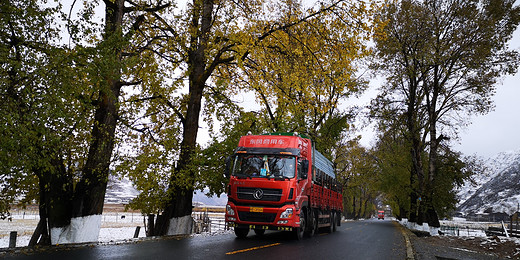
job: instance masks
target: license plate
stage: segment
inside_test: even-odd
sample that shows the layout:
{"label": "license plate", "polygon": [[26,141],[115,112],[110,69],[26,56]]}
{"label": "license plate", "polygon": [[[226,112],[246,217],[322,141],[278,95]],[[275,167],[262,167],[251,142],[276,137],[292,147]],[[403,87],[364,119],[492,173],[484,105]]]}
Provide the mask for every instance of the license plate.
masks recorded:
{"label": "license plate", "polygon": [[250,207],[250,212],[263,212],[263,208],[259,207]]}

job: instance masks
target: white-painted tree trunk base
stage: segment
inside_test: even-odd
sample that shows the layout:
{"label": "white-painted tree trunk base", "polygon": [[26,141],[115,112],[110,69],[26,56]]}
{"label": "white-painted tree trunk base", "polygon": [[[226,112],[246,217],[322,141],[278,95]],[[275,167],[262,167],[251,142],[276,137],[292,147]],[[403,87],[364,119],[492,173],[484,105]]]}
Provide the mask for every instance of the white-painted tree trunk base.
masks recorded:
{"label": "white-painted tree trunk base", "polygon": [[171,218],[170,221],[168,230],[167,235],[182,235],[191,234],[193,229],[193,223],[194,223],[193,219],[190,214],[186,216],[174,218]]}
{"label": "white-painted tree trunk base", "polygon": [[91,242],[97,242],[101,226],[102,215],[92,215],[83,217],[73,218],[72,217],[70,225],[64,227],[56,228],[51,228],[50,232],[51,240],[51,244],[55,245],[60,244],[80,243]]}
{"label": "white-painted tree trunk base", "polygon": [[440,228],[430,227],[429,226],[427,223],[423,223],[422,225],[418,225],[417,223],[413,222],[409,222],[408,219],[404,218],[398,222],[405,227],[411,230],[415,230],[420,231],[429,232],[431,236],[438,236]]}

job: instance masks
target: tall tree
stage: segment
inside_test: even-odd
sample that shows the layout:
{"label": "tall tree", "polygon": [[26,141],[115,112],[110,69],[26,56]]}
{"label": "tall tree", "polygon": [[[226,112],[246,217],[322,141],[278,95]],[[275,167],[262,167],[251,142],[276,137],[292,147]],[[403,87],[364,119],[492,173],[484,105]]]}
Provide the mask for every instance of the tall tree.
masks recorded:
{"label": "tall tree", "polygon": [[[371,31],[368,18],[372,10],[365,6],[363,2],[338,3],[327,8],[318,17],[308,17],[306,12],[298,1],[284,1],[267,10],[278,15],[277,23],[292,25],[272,33],[271,36],[258,43],[244,61],[242,72],[232,83],[242,86],[256,94],[258,102],[262,105],[262,113],[271,131],[304,132],[318,141],[320,134],[326,134],[326,128],[322,128],[326,121],[335,117],[336,123],[347,117],[346,111],[339,111],[338,106],[341,102],[365,89],[366,85],[357,75],[358,71],[356,62],[369,54],[368,50],[365,46]],[[329,127],[333,125],[329,121]]]}
{"label": "tall tree", "polygon": [[[386,97],[387,101],[401,108],[401,114],[406,116],[408,138],[411,143],[412,174],[417,176],[418,183],[417,200],[421,201],[417,210],[419,223],[426,219],[433,228],[439,226],[437,213],[432,201],[435,191],[432,185],[437,177],[439,164],[438,153],[440,145],[451,138],[456,138],[456,130],[466,124],[467,115],[475,113],[485,113],[493,107],[491,99],[497,80],[503,75],[515,72],[519,58],[517,52],[509,50],[507,44],[519,22],[519,8],[513,6],[514,1],[461,1],[457,0],[439,1],[407,1],[390,3],[380,17],[389,23],[380,36],[375,39],[379,60],[377,67],[388,75],[388,85],[384,90],[392,95]],[[413,207],[416,200],[412,192],[411,202]],[[427,151],[427,159],[422,159],[421,154]],[[422,166],[422,162],[426,162],[427,167]],[[415,212],[412,206],[411,215]]]}
{"label": "tall tree", "polygon": [[[278,2],[258,1],[223,1],[195,0],[187,5],[186,11],[178,15],[155,16],[156,21],[160,22],[161,26],[151,27],[149,32],[164,41],[157,45],[149,47],[165,61],[161,65],[166,66],[178,73],[169,84],[161,88],[147,89],[145,95],[134,99],[139,100],[148,100],[148,104],[142,104],[148,111],[143,117],[135,122],[144,126],[137,131],[142,139],[138,145],[148,144],[156,154],[161,154],[158,158],[142,153],[137,155],[157,164],[142,165],[133,158],[128,158],[127,171],[131,175],[134,169],[140,169],[149,172],[159,172],[168,177],[167,188],[157,220],[153,235],[189,233],[191,225],[192,194],[201,168],[197,163],[198,148],[197,139],[201,115],[211,123],[210,117],[216,114],[219,119],[230,119],[236,107],[229,97],[237,93],[236,82],[237,76],[244,71],[249,61],[255,60],[269,44],[273,46],[278,36],[287,37],[283,31],[298,27],[294,34],[307,33],[302,26],[308,22],[308,30],[314,26],[321,26],[310,31],[312,35],[328,32],[335,22],[338,26],[349,12],[350,2],[340,0],[323,2],[320,6],[305,13],[298,11],[298,15],[284,20],[280,13],[267,10],[277,10]],[[314,99],[317,108],[330,94],[332,102],[327,105],[337,105],[337,97],[346,93],[338,90],[339,94],[330,92],[319,92],[320,97],[313,98],[313,94],[306,95],[306,99]],[[346,69],[360,46],[339,51],[352,52],[350,56],[335,55]],[[331,82],[332,74],[345,73],[350,76],[351,71],[322,69],[329,75],[321,77]],[[339,88],[349,88],[353,80],[347,76],[342,78],[343,82],[335,82]],[[333,45],[339,41],[323,41],[330,55],[333,51]],[[362,13],[366,12],[364,5],[358,4],[356,10]],[[293,46],[305,46],[295,38]],[[320,21],[331,21],[325,26],[320,25]],[[187,85],[185,91],[181,90],[185,81]],[[307,108],[311,105],[310,101],[305,101]],[[281,70],[286,69],[273,67],[272,69]],[[319,86],[325,89],[325,83]],[[305,39],[299,34],[298,39]],[[329,58],[323,54],[322,59]],[[325,114],[324,110],[318,116]]]}
{"label": "tall tree", "polygon": [[378,137],[377,142],[373,150],[374,156],[376,160],[378,171],[378,186],[383,195],[383,202],[392,207],[392,213],[399,219],[404,218],[408,218],[410,207],[410,194],[415,187],[411,186],[418,183],[411,178],[415,178],[411,173],[411,165],[409,143],[406,138],[404,138],[406,127],[399,124],[392,126],[381,124],[380,128],[381,133]]}
{"label": "tall tree", "polygon": [[12,195],[7,202],[12,203],[16,195],[22,197],[22,204],[37,199],[40,203],[40,216],[41,220],[36,233],[43,234],[42,243],[50,243],[49,228],[70,224],[71,214],[70,201],[72,185],[77,167],[69,162],[82,160],[77,156],[83,152],[82,141],[75,137],[85,136],[85,126],[89,124],[87,115],[91,110],[76,98],[88,92],[88,88],[82,87],[76,83],[84,83],[83,78],[75,77],[70,68],[74,66],[69,51],[56,45],[59,31],[52,19],[59,13],[59,8],[43,7],[36,1],[3,1],[2,6],[2,30],[1,34],[2,78],[1,85],[3,100],[1,109],[2,117],[2,170],[3,194]]}
{"label": "tall tree", "polygon": [[379,175],[376,158],[373,153],[360,145],[359,140],[355,139],[337,150],[342,152],[337,154],[336,161],[338,167],[337,178],[343,183],[344,213],[346,217],[355,219],[364,218],[368,218],[373,214],[376,209],[376,198],[380,196],[379,187]]}
{"label": "tall tree", "polygon": [[[1,110],[6,120],[2,128],[2,161],[2,181],[9,183],[2,188],[12,194],[22,188],[26,189],[26,200],[37,199],[40,204],[40,221],[30,243],[52,244],[74,242],[97,241],[110,163],[115,141],[115,131],[118,119],[118,100],[123,86],[133,84],[124,81],[123,49],[128,49],[132,35],[139,27],[143,16],[137,16],[124,20],[125,14],[139,12],[153,12],[161,8],[132,3],[129,8],[124,1],[106,1],[106,19],[101,41],[97,40],[96,24],[91,22],[93,3],[85,2],[86,8],[78,24],[69,19],[67,25],[72,38],[69,45],[60,44],[59,31],[55,18],[60,17],[61,4],[54,8],[42,6],[39,1],[28,0],[13,2],[2,2],[2,24],[2,56],[6,58],[1,73],[8,75],[2,82],[2,95],[7,99]],[[22,185],[8,185],[17,181]],[[86,37],[77,42],[79,35]]]}

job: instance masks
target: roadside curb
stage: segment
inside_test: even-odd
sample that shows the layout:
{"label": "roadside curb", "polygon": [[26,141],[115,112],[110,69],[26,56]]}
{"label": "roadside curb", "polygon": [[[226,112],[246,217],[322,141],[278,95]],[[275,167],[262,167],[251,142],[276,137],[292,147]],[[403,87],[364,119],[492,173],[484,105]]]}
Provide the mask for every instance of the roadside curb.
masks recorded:
{"label": "roadside curb", "polygon": [[406,246],[406,260],[415,260],[413,247],[409,236],[412,235],[413,235],[411,231],[399,224],[398,222],[394,221],[394,225],[397,225],[399,228],[405,240]]}
{"label": "roadside curb", "polygon": [[0,248],[0,259],[8,255],[22,254],[27,255],[35,254],[43,252],[55,251],[64,250],[69,250],[75,248],[90,248],[98,246],[116,245],[135,244],[147,241],[170,240],[180,240],[188,238],[193,237],[193,233],[188,235],[177,235],[159,236],[145,237],[125,239],[119,240],[115,240],[107,242],[94,242],[72,243],[52,245],[44,245],[26,246],[11,248]]}

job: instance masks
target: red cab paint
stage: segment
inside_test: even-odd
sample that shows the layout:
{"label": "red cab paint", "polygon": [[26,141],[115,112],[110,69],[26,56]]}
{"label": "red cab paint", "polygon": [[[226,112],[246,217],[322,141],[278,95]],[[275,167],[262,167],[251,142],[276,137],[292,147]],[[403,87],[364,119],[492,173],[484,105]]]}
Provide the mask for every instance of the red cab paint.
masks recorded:
{"label": "red cab paint", "polygon": [[273,133],[262,135],[247,135],[242,137],[233,155],[228,158],[226,169],[226,173],[230,178],[228,189],[228,202],[226,208],[226,221],[229,226],[234,228],[236,235],[241,238],[246,237],[252,228],[257,235],[261,235],[267,230],[276,230],[293,232],[299,240],[304,234],[312,235],[320,228],[325,228],[332,232],[341,224],[341,214],[343,210],[342,193],[342,186],[337,180],[332,162],[316,150],[311,140],[305,136],[294,133]]}

